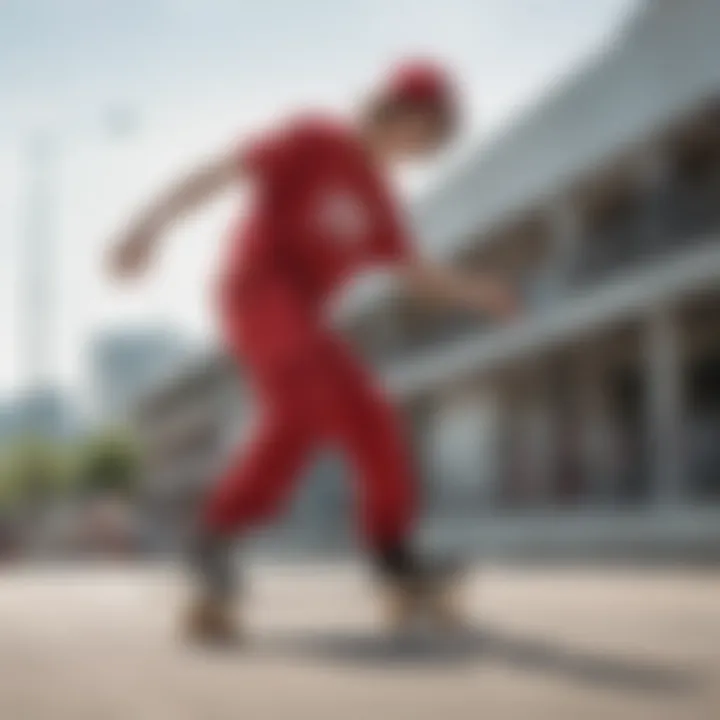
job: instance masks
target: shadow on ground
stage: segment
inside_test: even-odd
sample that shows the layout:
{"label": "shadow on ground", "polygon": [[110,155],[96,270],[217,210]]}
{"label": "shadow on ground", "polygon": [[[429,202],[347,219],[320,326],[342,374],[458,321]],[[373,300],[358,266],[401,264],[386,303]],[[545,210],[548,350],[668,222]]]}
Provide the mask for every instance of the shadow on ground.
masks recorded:
{"label": "shadow on ground", "polygon": [[371,634],[333,632],[329,633],[310,632],[263,636],[258,639],[252,651],[262,654],[289,656],[335,664],[399,667],[434,667],[472,663],[493,663],[521,670],[564,677],[572,681],[615,689],[649,693],[685,694],[698,690],[702,679],[697,672],[616,655],[592,653],[543,640],[519,637],[488,630],[467,631],[456,637],[435,637],[428,635],[393,637]]}

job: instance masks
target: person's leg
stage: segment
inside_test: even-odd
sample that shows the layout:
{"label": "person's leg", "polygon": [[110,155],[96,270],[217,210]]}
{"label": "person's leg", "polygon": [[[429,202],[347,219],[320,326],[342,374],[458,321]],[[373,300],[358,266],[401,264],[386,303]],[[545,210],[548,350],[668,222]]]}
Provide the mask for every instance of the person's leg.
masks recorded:
{"label": "person's leg", "polygon": [[225,643],[235,641],[239,635],[235,619],[234,601],[237,595],[237,584],[233,550],[236,538],[253,527],[277,515],[290,496],[303,463],[314,443],[314,433],[293,416],[270,415],[259,428],[250,445],[237,456],[210,495],[201,515],[190,548],[190,568],[196,582],[197,590],[184,621],[185,632],[193,642]]}
{"label": "person's leg", "polygon": [[328,370],[334,392],[332,407],[332,424],[334,436],[356,471],[356,494],[361,533],[376,562],[398,570],[408,561],[408,548],[414,529],[417,512],[419,486],[400,419],[391,401],[361,365],[340,342],[333,344]]}
{"label": "person's leg", "polygon": [[376,573],[386,592],[392,625],[397,628],[412,622],[418,614],[428,614],[434,622],[446,626],[458,623],[460,615],[453,597],[458,568],[451,563],[428,563],[426,558],[419,557],[412,543],[418,508],[419,483],[414,471],[410,451],[402,430],[401,422],[390,400],[345,348],[339,345],[333,354],[332,379],[337,392],[334,407],[334,421],[335,435],[357,472],[356,484],[362,530]]}
{"label": "person's leg", "polygon": [[325,356],[309,338],[307,345],[301,352],[272,368],[264,368],[256,372],[255,380],[259,399],[264,411],[264,418],[251,444],[242,450],[211,492],[203,514],[203,525],[216,535],[236,535],[275,516],[286,501],[311,450],[318,445],[326,431],[327,403]]}
{"label": "person's leg", "polygon": [[203,512],[203,524],[218,535],[237,535],[248,529],[276,516],[290,495],[303,464],[314,442],[313,428],[289,414],[272,413],[260,426],[250,444],[242,448],[211,493]]}
{"label": "person's leg", "polygon": [[201,583],[212,596],[225,598],[234,595],[236,582],[232,566],[232,547],[236,538],[252,528],[277,516],[290,497],[303,464],[314,444],[314,438],[311,429],[285,416],[274,416],[267,419],[258,429],[250,444],[242,448],[211,492],[203,509],[191,551],[191,564]]}
{"label": "person's leg", "polygon": [[252,376],[264,417],[250,444],[242,449],[210,493],[201,513],[192,545],[190,559],[193,573],[199,581],[199,594],[191,605],[186,622],[186,631],[193,640],[224,643],[237,637],[233,615],[233,602],[236,588],[232,551],[235,539],[254,527],[276,516],[287,501],[308,455],[320,440],[321,427],[314,403],[313,386],[321,375],[308,372],[313,367],[311,346],[308,352],[285,358],[286,361],[252,368]]}
{"label": "person's leg", "polygon": [[217,596],[226,597],[232,594],[234,581],[231,570],[230,549],[235,538],[255,526],[275,516],[288,498],[307,455],[318,440],[318,425],[314,420],[305,377],[313,366],[314,332],[301,307],[283,284],[264,282],[240,288],[237,295],[220,308],[226,348],[237,360],[258,401],[263,417],[250,443],[242,447],[210,492],[201,510],[191,550],[192,567],[208,591]]}

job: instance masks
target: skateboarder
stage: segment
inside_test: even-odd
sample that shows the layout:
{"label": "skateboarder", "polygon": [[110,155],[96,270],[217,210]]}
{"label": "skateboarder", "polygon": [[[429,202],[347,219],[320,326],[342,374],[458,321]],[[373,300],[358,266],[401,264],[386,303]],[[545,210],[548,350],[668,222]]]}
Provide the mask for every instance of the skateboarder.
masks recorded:
{"label": "skateboarder", "polygon": [[164,231],[176,220],[233,184],[244,183],[252,192],[251,209],[233,228],[218,287],[219,315],[227,347],[241,365],[259,401],[262,416],[251,445],[240,452],[214,486],[201,513],[191,559],[199,587],[187,620],[188,631],[199,640],[224,640],[235,634],[231,608],[236,586],[231,566],[231,544],[253,527],[276,516],[288,498],[308,456],[319,444],[334,443],[344,451],[356,473],[356,497],[362,536],[374,568],[392,600],[396,621],[408,618],[420,607],[438,601],[446,581],[418,557],[411,544],[417,509],[417,483],[395,409],[378,384],[330,326],[327,318],[330,301],[354,275],[371,268],[391,269],[408,290],[503,319],[515,311],[514,295],[500,278],[466,274],[419,257],[388,183],[389,170],[403,162],[430,158],[456,136],[460,120],[456,87],[447,72],[433,61],[417,60],[398,64],[353,119],[341,119],[325,113],[307,114],[284,121],[185,177],[138,217],[111,250],[111,267],[118,277],[134,276],[146,268]]}

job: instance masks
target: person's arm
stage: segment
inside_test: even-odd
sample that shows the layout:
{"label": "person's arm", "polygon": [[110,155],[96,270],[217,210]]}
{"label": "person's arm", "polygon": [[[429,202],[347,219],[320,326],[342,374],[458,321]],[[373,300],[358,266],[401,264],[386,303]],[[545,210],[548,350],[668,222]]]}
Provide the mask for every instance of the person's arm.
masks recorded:
{"label": "person's arm", "polygon": [[163,194],[134,219],[130,226],[111,247],[109,255],[109,263],[111,274],[121,278],[134,276],[143,272],[149,264],[163,231],[184,215],[196,209],[232,184],[242,173],[242,167],[236,156],[228,154],[207,163],[189,174]]}
{"label": "person's arm", "polygon": [[372,257],[380,264],[391,267],[403,286],[412,293],[445,304],[501,319],[506,319],[516,315],[519,309],[518,297],[511,283],[496,274],[464,271],[447,265],[443,265],[420,257],[406,222],[396,204],[389,200],[388,194],[371,185],[371,197],[377,216],[377,222],[372,241]]}
{"label": "person's arm", "polygon": [[516,315],[520,309],[518,299],[510,283],[496,275],[466,272],[450,267],[414,258],[411,262],[402,265],[399,270],[400,279],[411,292],[457,307],[480,313],[487,314],[499,319],[507,319]]}

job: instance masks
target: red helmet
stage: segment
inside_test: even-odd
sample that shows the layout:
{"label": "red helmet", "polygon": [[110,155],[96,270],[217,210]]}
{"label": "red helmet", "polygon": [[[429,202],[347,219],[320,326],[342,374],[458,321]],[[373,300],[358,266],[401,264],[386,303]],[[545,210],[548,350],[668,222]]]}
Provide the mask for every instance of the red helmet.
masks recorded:
{"label": "red helmet", "polygon": [[455,84],[449,72],[437,63],[430,60],[407,60],[394,67],[381,93],[382,97],[388,101],[429,107],[440,114],[450,127],[455,127],[459,119],[458,99]]}

